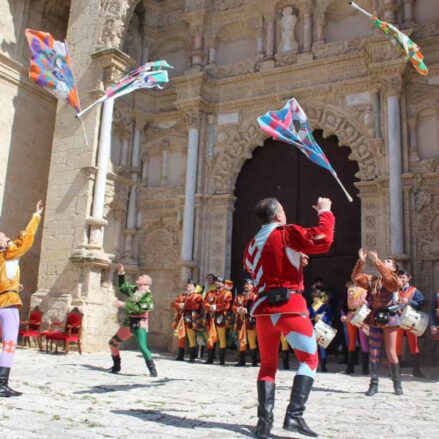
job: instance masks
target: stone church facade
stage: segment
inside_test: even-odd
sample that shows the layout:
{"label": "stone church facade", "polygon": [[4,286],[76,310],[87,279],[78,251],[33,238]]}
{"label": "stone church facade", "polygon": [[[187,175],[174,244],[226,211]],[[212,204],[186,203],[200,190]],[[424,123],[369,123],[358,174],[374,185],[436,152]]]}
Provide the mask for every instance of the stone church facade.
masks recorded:
{"label": "stone church facade", "polygon": [[[431,75],[420,77],[381,33],[372,30],[370,21],[339,0],[3,0],[0,5],[2,42],[0,46],[1,151],[0,172],[1,229],[13,235],[23,225],[39,197],[47,200],[43,227],[32,253],[23,260],[25,311],[38,304],[50,318],[62,317],[71,306],[79,306],[84,313],[85,349],[103,349],[116,327],[112,261],[123,261],[130,276],[145,271],[153,277],[156,308],[151,319],[151,338],[154,347],[169,348],[172,342],[170,324],[174,316],[169,303],[188,275],[202,280],[208,272],[230,275],[232,220],[235,201],[234,187],[242,166],[267,139],[256,126],[256,116],[283,106],[287,98],[296,97],[306,112],[313,128],[322,130],[324,136],[336,135],[340,147],[350,147],[349,159],[358,163],[357,186],[361,203],[361,238],[363,247],[376,248],[379,254],[392,254],[410,268],[418,286],[430,296],[439,283],[439,6],[436,0],[357,0],[359,5],[402,27],[422,47]],[[82,129],[72,110],[27,80],[29,52],[23,35],[26,27],[50,31],[58,39],[66,38],[70,45],[83,108],[102,94],[104,89],[133,68],[149,60],[166,59],[173,67],[170,84],[163,90],[139,91],[93,110],[83,118],[90,146],[85,145]]]}

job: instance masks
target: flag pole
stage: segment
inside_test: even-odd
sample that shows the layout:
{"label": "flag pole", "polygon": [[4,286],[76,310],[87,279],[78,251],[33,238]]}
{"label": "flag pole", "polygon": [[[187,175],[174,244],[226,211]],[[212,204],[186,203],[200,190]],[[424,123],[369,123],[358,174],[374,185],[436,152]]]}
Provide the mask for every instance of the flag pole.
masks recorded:
{"label": "flag pole", "polygon": [[354,1],[349,1],[349,5],[356,9],[360,12],[372,19],[374,19],[373,18],[372,14],[371,14],[362,8],[357,5]]}
{"label": "flag pole", "polygon": [[350,202],[353,202],[353,200],[351,196],[347,191],[339,179],[337,174],[335,172],[333,175],[337,182],[340,186],[344,192]]}
{"label": "flag pole", "polygon": [[97,100],[80,112],[76,114],[76,117],[80,118],[87,112],[92,108],[98,104],[102,102],[106,99],[106,97],[105,95],[103,96]]}

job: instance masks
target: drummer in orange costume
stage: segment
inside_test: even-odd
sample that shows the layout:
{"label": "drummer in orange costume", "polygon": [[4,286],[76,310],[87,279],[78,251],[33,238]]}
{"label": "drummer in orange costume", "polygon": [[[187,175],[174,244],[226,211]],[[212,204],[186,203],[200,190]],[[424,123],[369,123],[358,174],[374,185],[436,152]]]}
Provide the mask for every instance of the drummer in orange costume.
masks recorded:
{"label": "drummer in orange costume", "polygon": [[244,287],[244,291],[235,297],[232,309],[236,316],[236,330],[239,336],[238,345],[239,343],[239,363],[235,366],[245,366],[246,349],[249,345],[252,359],[252,366],[257,366],[257,351],[256,338],[255,319],[250,316],[250,309],[256,297],[254,290],[253,284],[251,279],[245,279]]}
{"label": "drummer in orange costume", "polygon": [[208,343],[207,341],[208,355],[207,364],[213,364],[216,337],[218,336],[220,343],[220,364],[225,365],[226,341],[226,318],[227,312],[231,309],[231,305],[233,298],[231,292],[225,289],[224,284],[224,279],[218,276],[215,281],[216,286],[216,290],[208,292],[204,299],[203,304],[206,314],[206,330],[208,334]]}
{"label": "drummer in orange costume", "polygon": [[[424,303],[424,295],[415,287],[411,285],[410,286],[411,276],[406,270],[400,269],[397,274],[403,284],[403,286],[400,291],[400,299],[402,306],[409,305],[416,310],[420,310]],[[412,358],[413,377],[425,378],[420,369],[420,355],[418,343],[418,337],[414,334],[400,327],[397,333],[397,354],[400,358],[402,356],[404,336],[406,334],[410,353]]]}
{"label": "drummer in orange costume", "polygon": [[346,324],[348,336],[348,360],[345,374],[353,374],[355,371],[355,356],[357,337],[358,333],[361,348],[362,368],[362,375],[369,375],[369,357],[368,338],[365,333],[351,323],[351,320],[358,309],[363,305],[367,304],[367,290],[356,285],[351,281],[346,284],[347,291],[345,307],[341,309],[341,322]]}
{"label": "drummer in orange costume", "polygon": [[[190,362],[194,362],[196,357],[197,350],[196,335],[196,322],[202,310],[202,297],[196,290],[196,284],[193,280],[188,279],[184,293],[178,295],[172,306],[176,309],[177,313],[173,326],[177,327],[180,319],[183,318],[185,329],[185,333],[189,341],[190,353]],[[184,336],[179,341],[178,355],[176,359],[178,361],[184,361]]]}

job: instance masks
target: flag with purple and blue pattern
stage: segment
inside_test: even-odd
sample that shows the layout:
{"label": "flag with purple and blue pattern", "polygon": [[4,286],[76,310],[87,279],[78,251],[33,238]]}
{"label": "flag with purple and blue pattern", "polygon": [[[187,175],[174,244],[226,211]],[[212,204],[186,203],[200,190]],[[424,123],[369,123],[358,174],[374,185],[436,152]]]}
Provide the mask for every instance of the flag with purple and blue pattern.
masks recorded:
{"label": "flag with purple and blue pattern", "polygon": [[312,162],[326,169],[333,175],[344,191],[350,201],[352,201],[352,199],[343,186],[338,178],[337,174],[322,150],[315,140],[313,136],[305,113],[295,98],[291,98],[281,110],[267,112],[266,114],[257,118],[257,121],[263,131],[275,139],[282,141],[295,146]]}

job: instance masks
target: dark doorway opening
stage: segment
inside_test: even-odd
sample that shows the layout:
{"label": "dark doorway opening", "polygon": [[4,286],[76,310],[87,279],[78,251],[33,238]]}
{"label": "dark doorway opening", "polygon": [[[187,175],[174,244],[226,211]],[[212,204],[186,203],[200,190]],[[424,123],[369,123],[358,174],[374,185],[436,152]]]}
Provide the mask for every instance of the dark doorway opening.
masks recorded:
{"label": "dark doorway opening", "polygon": [[231,276],[237,287],[241,288],[243,278],[248,276],[244,271],[242,265],[242,256],[246,245],[260,228],[252,211],[258,201],[266,197],[276,197],[284,206],[289,223],[296,223],[306,227],[315,226],[318,216],[312,207],[320,195],[333,199],[333,210],[336,218],[335,241],[329,253],[324,255],[311,257],[309,266],[305,270],[305,289],[310,288],[313,279],[318,276],[324,278],[326,288],[332,290],[335,303],[343,292],[357,258],[357,252],[361,245],[361,219],[360,200],[356,196],[358,191],[354,184],[358,179],[354,176],[358,171],[357,163],[349,160],[350,148],[338,146],[338,139],[334,136],[324,139],[321,131],[316,131],[313,136],[322,148],[343,183],[354,199],[353,203],[350,203],[330,173],[309,161],[297,148],[271,139],[266,141],[264,146],[255,150],[252,158],[245,163],[237,179],[235,190],[236,201],[233,219]]}

